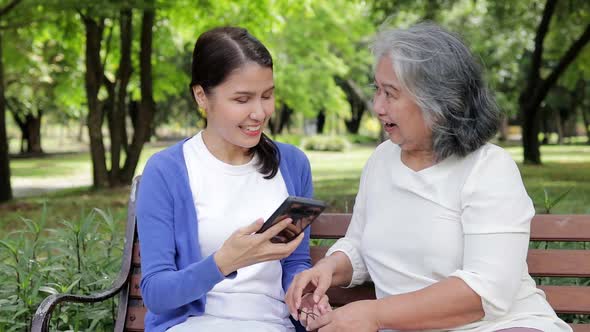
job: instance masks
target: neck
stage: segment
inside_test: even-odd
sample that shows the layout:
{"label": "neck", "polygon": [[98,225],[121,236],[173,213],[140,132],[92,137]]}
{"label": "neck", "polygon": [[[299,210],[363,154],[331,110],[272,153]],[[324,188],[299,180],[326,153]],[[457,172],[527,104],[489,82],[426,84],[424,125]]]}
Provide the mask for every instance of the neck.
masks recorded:
{"label": "neck", "polygon": [[416,150],[401,150],[401,160],[406,166],[415,171],[419,171],[427,168],[434,165],[436,162],[434,151],[432,149]]}
{"label": "neck", "polygon": [[212,135],[205,129],[202,134],[203,141],[208,150],[219,160],[225,163],[232,165],[242,165],[248,163],[252,159],[252,155],[249,153],[249,149],[242,147],[237,146],[216,137],[217,136]]}

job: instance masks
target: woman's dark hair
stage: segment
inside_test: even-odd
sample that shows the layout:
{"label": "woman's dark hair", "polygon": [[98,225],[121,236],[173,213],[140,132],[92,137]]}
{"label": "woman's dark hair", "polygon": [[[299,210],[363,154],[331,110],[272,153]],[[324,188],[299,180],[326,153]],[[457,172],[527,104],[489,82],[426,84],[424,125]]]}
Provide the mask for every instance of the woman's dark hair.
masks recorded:
{"label": "woman's dark hair", "polygon": [[[192,76],[189,88],[194,97],[193,87],[199,84],[207,95],[214,88],[223,83],[232,72],[249,62],[253,62],[263,67],[273,69],[273,63],[271,55],[264,45],[245,29],[237,27],[218,27],[201,34],[196,42],[193,52],[191,72]],[[272,179],[278,172],[280,157],[278,149],[274,142],[263,133],[258,144],[249,150],[259,158],[258,167],[259,172],[265,175],[265,179]]]}

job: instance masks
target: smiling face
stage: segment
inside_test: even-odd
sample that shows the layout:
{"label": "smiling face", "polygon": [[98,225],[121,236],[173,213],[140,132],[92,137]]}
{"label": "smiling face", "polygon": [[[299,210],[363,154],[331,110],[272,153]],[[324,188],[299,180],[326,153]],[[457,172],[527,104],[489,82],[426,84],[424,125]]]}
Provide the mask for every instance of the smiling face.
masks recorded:
{"label": "smiling face", "polygon": [[207,126],[203,134],[203,138],[209,150],[220,160],[233,164],[242,163],[248,160],[249,149],[255,146],[259,143],[264,126],[274,111],[274,88],[273,73],[271,68],[261,66],[253,62],[248,62],[232,72],[222,83],[214,87],[206,95],[200,86],[193,87],[198,104],[205,109],[207,114]]}
{"label": "smiling face", "polygon": [[392,142],[399,145],[404,151],[427,150],[432,150],[432,131],[427,125],[420,108],[416,103],[412,95],[405,89],[403,89],[393,69],[392,61],[389,56],[382,56],[379,61],[375,71],[375,83],[376,89],[373,102],[373,107],[375,112],[389,137]]}

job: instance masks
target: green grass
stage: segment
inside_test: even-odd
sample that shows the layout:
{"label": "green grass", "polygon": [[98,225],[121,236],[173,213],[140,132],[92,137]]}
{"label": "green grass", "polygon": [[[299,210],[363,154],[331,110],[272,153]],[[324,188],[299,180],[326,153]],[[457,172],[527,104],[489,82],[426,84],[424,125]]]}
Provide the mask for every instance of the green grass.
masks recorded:
{"label": "green grass", "polygon": [[[552,198],[571,188],[571,193],[553,209],[551,213],[590,213],[590,146],[574,145],[572,146],[542,146],[542,154],[545,164],[541,166],[519,165],[525,185],[539,212],[543,211],[544,188]],[[50,225],[62,219],[71,220],[79,216],[81,210],[89,210],[95,207],[111,211],[116,215],[120,215],[124,224],[128,188],[94,191],[83,187],[70,189],[35,197],[22,198],[0,205],[0,230],[8,230],[18,228],[21,222],[19,217],[34,219],[39,216],[43,202],[47,202],[50,212]],[[312,167],[316,197],[329,203],[329,212],[352,212],[361,170],[374,148],[357,146],[343,153],[307,151]],[[68,177],[89,174],[91,170],[88,153],[66,154],[41,158],[11,160],[11,168],[15,178],[56,177],[68,182]],[[163,147],[160,146],[146,146],[137,170],[140,173],[148,157]],[[522,160],[522,147],[505,147],[517,161]]]}
{"label": "green grass", "polygon": [[[514,146],[505,147],[519,164],[527,191],[533,200],[539,213],[543,210],[545,189],[553,199],[566,190],[572,190],[551,212],[556,213],[579,213],[590,214],[590,146],[576,145],[572,146],[542,146],[543,166],[522,165],[522,148]],[[129,187],[103,190],[93,190],[87,187],[81,187],[63,190],[40,196],[17,199],[0,205],[0,235],[22,228],[24,224],[21,218],[38,220],[41,214],[43,204],[47,204],[49,210],[47,227],[60,227],[59,222],[63,220],[76,220],[96,207],[111,212],[123,233],[125,225]],[[351,212],[358,187],[361,170],[374,148],[357,146],[343,153],[306,151],[311,163],[316,197],[326,201],[329,205],[328,212]],[[88,153],[80,153],[29,159],[18,159],[10,161],[14,178],[29,179],[55,177],[65,180],[91,171]],[[537,278],[539,284],[574,284],[588,281],[584,279],[558,278]],[[163,147],[147,146],[143,153],[138,168],[138,174],[142,170],[147,158]],[[570,315],[565,317],[571,322],[581,318]],[[545,243],[533,243],[532,246],[543,246]]]}

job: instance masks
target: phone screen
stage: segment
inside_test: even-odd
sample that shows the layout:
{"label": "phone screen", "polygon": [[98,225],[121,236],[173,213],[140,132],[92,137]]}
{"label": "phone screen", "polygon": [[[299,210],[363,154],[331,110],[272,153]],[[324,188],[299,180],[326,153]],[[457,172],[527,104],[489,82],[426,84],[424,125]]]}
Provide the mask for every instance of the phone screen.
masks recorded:
{"label": "phone screen", "polygon": [[263,232],[276,223],[286,218],[291,218],[292,222],[278,234],[271,239],[271,242],[276,243],[285,243],[289,242],[298,236],[302,232],[322,213],[325,208],[325,204],[321,201],[305,198],[290,196],[283,203],[264,224],[259,233]]}
{"label": "phone screen", "polygon": [[288,212],[278,218],[278,220],[282,220],[285,218],[290,217],[294,221],[278,234],[271,239],[271,242],[280,243],[284,243],[289,242],[295,238],[319,216],[323,209],[319,207],[310,206],[306,206],[295,202],[288,211]]}

